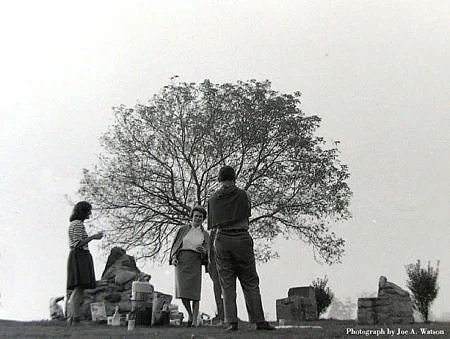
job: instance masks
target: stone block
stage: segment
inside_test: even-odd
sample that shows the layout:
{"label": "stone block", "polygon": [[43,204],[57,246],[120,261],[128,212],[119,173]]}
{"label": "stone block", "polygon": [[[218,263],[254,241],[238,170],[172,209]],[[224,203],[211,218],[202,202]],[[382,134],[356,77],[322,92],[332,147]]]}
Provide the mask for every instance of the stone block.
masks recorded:
{"label": "stone block", "polygon": [[288,320],[292,318],[293,318],[294,309],[293,308],[293,304],[289,298],[285,298],[281,299],[277,299],[276,302],[276,312],[277,320],[281,319],[285,319]]}
{"label": "stone block", "polygon": [[288,297],[294,296],[294,295],[303,297],[309,299],[314,299],[315,301],[315,295],[314,288],[311,286],[307,286],[303,287],[294,287],[289,289],[288,292]]}
{"label": "stone block", "polygon": [[276,306],[277,320],[284,319],[292,323],[308,320],[318,320],[317,311],[317,307],[316,302],[305,298],[298,295],[293,295],[293,296],[286,298],[276,300]]}
{"label": "stone block", "polygon": [[407,323],[413,323],[413,317],[412,306],[409,293],[403,290],[395,284],[387,281],[386,277],[380,277],[379,284],[378,298],[358,298],[358,322],[364,324],[384,324]]}

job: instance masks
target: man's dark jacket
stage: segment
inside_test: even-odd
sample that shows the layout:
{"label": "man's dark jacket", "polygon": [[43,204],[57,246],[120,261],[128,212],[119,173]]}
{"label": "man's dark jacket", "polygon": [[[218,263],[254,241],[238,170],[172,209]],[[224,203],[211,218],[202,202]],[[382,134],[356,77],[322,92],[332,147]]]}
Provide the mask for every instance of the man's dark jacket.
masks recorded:
{"label": "man's dark jacket", "polygon": [[246,192],[233,184],[231,185],[223,185],[219,190],[218,189],[208,201],[208,229],[218,228],[221,229],[234,224],[242,220],[250,217],[251,213],[251,202]]}

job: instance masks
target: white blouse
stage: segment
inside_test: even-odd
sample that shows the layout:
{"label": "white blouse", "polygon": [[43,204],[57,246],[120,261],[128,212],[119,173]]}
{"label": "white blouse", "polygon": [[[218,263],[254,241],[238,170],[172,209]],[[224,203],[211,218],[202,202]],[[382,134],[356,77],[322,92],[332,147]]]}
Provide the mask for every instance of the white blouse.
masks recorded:
{"label": "white blouse", "polygon": [[191,227],[191,228],[185,236],[183,240],[182,246],[181,250],[192,250],[196,252],[198,252],[197,247],[202,245],[204,241],[204,235],[201,228],[200,227],[194,228],[196,227]]}

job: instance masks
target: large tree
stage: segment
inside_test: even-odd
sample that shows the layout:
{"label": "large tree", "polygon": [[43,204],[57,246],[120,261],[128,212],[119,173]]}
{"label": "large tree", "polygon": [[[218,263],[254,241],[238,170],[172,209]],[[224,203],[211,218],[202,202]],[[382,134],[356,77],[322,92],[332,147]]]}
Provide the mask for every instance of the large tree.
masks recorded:
{"label": "large tree", "polygon": [[252,202],[251,232],[255,239],[259,260],[267,260],[275,254],[271,249],[271,241],[278,236],[300,239],[312,246],[316,259],[328,263],[339,262],[344,251],[344,241],[331,231],[331,224],[350,217],[348,209],[351,192],[346,182],[349,176],[348,167],[339,161],[336,141],[329,147],[322,137],[315,135],[320,122],[318,116],[306,116],[300,109],[300,93],[284,94],[273,90],[269,81],[260,82],[253,80],[244,82],[216,84],[206,80],[199,84],[174,82],[164,87],[145,104],[138,103],[133,107],[122,106],[114,108],[115,121],[101,139],[103,151],[95,168],[91,170],[84,169],[79,194],[93,204],[110,230],[106,234],[106,244],[124,247],[138,257],[160,258],[166,254],[172,235],[181,224],[187,223],[192,204],[205,204],[208,198],[218,186],[217,177],[218,169],[225,164],[235,167],[237,174],[237,184],[248,192]]}

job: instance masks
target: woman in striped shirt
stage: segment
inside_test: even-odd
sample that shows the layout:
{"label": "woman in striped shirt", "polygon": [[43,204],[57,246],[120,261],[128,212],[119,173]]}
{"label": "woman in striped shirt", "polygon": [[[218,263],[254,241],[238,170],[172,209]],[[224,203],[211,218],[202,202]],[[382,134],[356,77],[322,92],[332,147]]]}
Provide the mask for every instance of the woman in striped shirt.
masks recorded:
{"label": "woman in striped shirt", "polygon": [[67,322],[69,326],[76,322],[80,321],[79,311],[80,305],[83,299],[84,289],[95,288],[96,284],[95,275],[92,257],[89,251],[88,243],[92,240],[97,239],[101,239],[103,236],[102,231],[89,237],[85,229],[84,220],[90,217],[92,208],[91,204],[85,201],[81,201],[75,205],[70,218],[70,223],[68,231],[70,252],[67,267],[67,290],[72,290],[70,298],[68,302]]}

